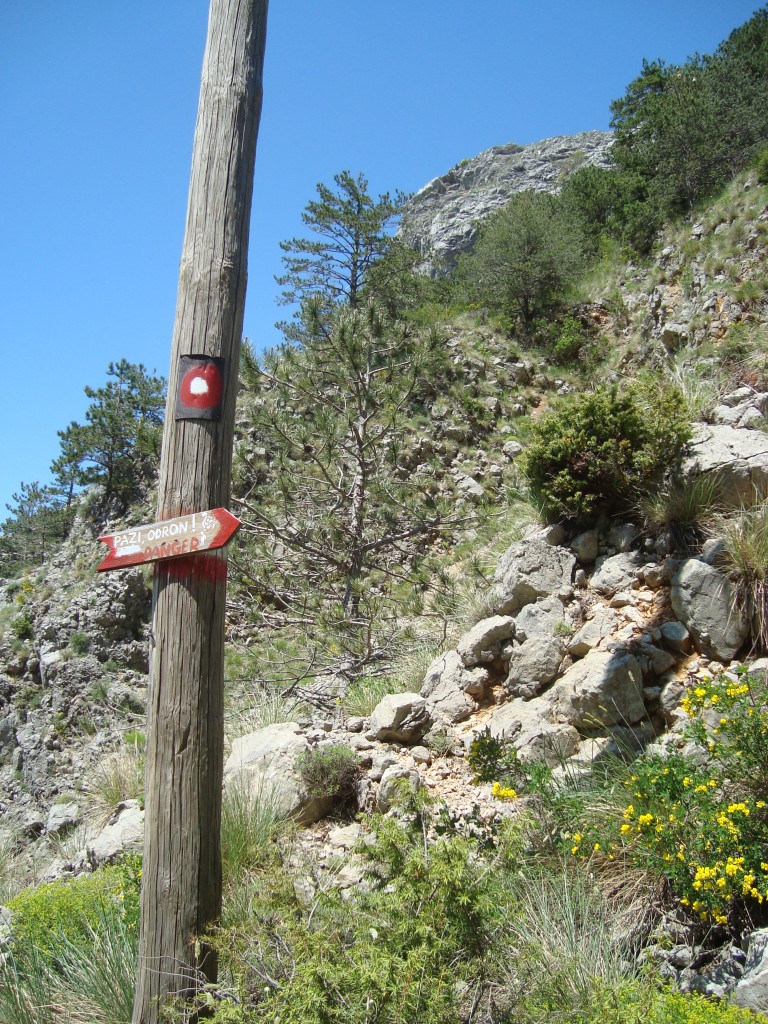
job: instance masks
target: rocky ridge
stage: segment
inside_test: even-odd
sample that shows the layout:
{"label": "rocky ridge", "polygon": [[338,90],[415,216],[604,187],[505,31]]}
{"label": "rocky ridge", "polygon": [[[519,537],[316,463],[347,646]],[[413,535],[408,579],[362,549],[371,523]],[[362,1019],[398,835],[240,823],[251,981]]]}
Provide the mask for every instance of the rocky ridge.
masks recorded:
{"label": "rocky ridge", "polygon": [[433,276],[441,276],[454,267],[460,254],[471,251],[478,229],[478,222],[507,203],[515,193],[527,190],[542,192],[556,192],[568,174],[583,166],[609,167],[612,132],[588,131],[569,136],[558,136],[524,146],[511,143],[486,150],[475,157],[462,161],[446,173],[435,178],[419,190],[408,203],[402,217],[401,234],[404,240],[424,255],[423,270]]}

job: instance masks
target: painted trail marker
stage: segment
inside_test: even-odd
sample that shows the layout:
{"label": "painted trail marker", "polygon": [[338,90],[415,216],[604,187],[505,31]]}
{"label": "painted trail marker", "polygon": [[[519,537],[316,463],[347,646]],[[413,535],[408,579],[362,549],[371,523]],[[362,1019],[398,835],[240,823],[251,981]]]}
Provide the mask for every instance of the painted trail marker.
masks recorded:
{"label": "painted trail marker", "polygon": [[98,538],[110,548],[109,553],[97,568],[99,572],[113,570],[165,559],[169,559],[223,547],[230,541],[242,523],[224,508],[210,510],[186,515],[102,536]]}

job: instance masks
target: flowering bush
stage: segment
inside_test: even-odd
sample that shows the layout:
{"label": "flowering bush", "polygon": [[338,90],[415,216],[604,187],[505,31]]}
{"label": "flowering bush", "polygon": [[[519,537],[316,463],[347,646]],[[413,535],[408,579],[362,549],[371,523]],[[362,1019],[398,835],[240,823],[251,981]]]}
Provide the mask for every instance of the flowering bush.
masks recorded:
{"label": "flowering bush", "polygon": [[[628,859],[636,866],[666,877],[680,905],[704,923],[728,925],[730,912],[741,907],[754,917],[764,903],[768,909],[768,713],[765,686],[743,673],[736,682],[724,674],[690,688],[681,705],[690,717],[689,736],[709,752],[705,764],[680,754],[642,756],[631,763],[619,781],[607,779],[601,800],[593,800],[594,814],[583,805],[577,823],[560,817],[562,843],[574,858]],[[569,804],[550,802],[556,814]]]}
{"label": "flowering bush", "polygon": [[17,959],[35,953],[45,960],[53,960],[63,941],[87,946],[91,929],[98,930],[105,915],[116,915],[131,936],[138,936],[141,871],[141,857],[131,855],[115,865],[109,865],[92,874],[85,874],[71,880],[59,880],[23,890],[8,903],[12,918],[12,950]]}

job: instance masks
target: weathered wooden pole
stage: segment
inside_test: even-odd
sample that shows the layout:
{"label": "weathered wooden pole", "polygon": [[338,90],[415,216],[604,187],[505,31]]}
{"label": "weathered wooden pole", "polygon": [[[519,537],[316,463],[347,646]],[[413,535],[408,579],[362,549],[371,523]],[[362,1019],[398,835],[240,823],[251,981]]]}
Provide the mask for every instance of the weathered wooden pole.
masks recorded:
{"label": "weathered wooden pole", "polygon": [[[158,521],[228,505],[239,355],[246,289],[246,266],[256,144],[260,114],[268,0],[211,0],[194,143],[186,225],[181,261],[159,482]],[[156,1024],[162,1004],[171,994],[190,995],[202,977],[216,980],[216,956],[199,938],[220,916],[222,882],[220,834],[223,763],[223,660],[227,562],[225,549],[156,563],[154,575],[154,604],[146,756],[146,808],[138,975],[132,1024]]]}

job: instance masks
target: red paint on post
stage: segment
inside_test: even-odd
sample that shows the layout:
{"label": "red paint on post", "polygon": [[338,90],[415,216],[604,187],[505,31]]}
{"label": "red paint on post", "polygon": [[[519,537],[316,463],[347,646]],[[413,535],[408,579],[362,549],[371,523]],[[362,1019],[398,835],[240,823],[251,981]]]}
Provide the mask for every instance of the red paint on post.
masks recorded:
{"label": "red paint on post", "polygon": [[98,538],[110,548],[107,556],[98,567],[99,572],[128,567],[160,560],[187,558],[195,553],[222,548],[227,544],[240,526],[240,521],[223,507],[124,530]]}
{"label": "red paint on post", "polygon": [[191,409],[212,409],[217,408],[221,401],[223,385],[221,375],[218,368],[214,362],[209,362],[203,365],[191,367],[183,376],[180,387],[180,399],[185,406]]}

